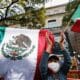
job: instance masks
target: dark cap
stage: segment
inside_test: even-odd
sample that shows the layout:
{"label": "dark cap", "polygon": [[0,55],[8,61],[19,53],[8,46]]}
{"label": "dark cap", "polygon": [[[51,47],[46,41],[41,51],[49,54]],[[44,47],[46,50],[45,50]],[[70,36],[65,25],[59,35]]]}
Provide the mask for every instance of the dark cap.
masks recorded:
{"label": "dark cap", "polygon": [[49,57],[48,61],[52,61],[55,60],[59,61],[59,57],[57,55],[51,54]]}

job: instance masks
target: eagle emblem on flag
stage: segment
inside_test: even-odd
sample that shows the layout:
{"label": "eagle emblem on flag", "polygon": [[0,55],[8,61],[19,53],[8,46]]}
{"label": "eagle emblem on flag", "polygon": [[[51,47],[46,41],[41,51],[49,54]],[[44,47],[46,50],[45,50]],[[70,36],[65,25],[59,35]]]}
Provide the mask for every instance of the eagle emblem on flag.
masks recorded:
{"label": "eagle emblem on flag", "polygon": [[27,56],[32,53],[35,47],[36,46],[32,45],[32,41],[31,40],[28,36],[23,34],[18,34],[20,35],[12,36],[12,40],[9,40],[6,44],[5,42],[2,46],[2,50],[1,48],[2,52],[2,53],[6,58],[17,59],[22,59],[22,58]]}

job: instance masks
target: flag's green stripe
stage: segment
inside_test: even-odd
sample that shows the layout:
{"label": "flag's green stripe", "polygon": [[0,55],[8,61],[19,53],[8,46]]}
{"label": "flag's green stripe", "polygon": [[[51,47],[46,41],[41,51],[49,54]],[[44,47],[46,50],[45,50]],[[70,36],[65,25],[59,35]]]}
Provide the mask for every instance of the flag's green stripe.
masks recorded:
{"label": "flag's green stripe", "polygon": [[74,21],[78,18],[80,18],[80,4],[72,16],[71,20],[72,19]]}
{"label": "flag's green stripe", "polygon": [[0,43],[1,43],[4,37],[5,33],[5,28],[6,30],[5,26],[0,26]]}

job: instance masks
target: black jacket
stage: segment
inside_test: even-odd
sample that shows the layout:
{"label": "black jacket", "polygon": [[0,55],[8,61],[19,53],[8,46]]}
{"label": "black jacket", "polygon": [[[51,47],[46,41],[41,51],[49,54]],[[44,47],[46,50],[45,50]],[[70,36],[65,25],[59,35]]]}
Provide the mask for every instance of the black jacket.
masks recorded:
{"label": "black jacket", "polygon": [[[49,53],[45,52],[44,51],[40,64],[40,69],[42,80],[55,80],[55,79],[52,74],[49,74],[48,71],[48,65]],[[64,57],[64,62],[60,69],[58,73],[59,80],[67,80],[67,74],[70,68],[71,63],[70,54],[69,56],[68,51],[64,50],[63,49],[62,53]]]}

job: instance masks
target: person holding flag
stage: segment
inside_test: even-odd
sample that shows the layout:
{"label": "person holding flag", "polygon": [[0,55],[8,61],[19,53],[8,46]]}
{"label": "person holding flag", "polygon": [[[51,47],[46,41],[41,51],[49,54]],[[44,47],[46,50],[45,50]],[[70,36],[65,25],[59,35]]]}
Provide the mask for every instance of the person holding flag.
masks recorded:
{"label": "person holding flag", "polygon": [[60,33],[61,39],[59,43],[61,50],[62,53],[64,58],[64,62],[62,62],[60,61],[58,56],[55,55],[57,54],[52,53],[52,48],[56,47],[54,45],[54,44],[50,38],[48,34],[46,34],[46,38],[47,44],[46,50],[43,54],[40,64],[40,71],[42,80],[67,80],[67,74],[69,70],[71,65],[71,61],[70,56],[67,50],[66,51],[63,45],[64,43],[64,33],[62,32]]}

